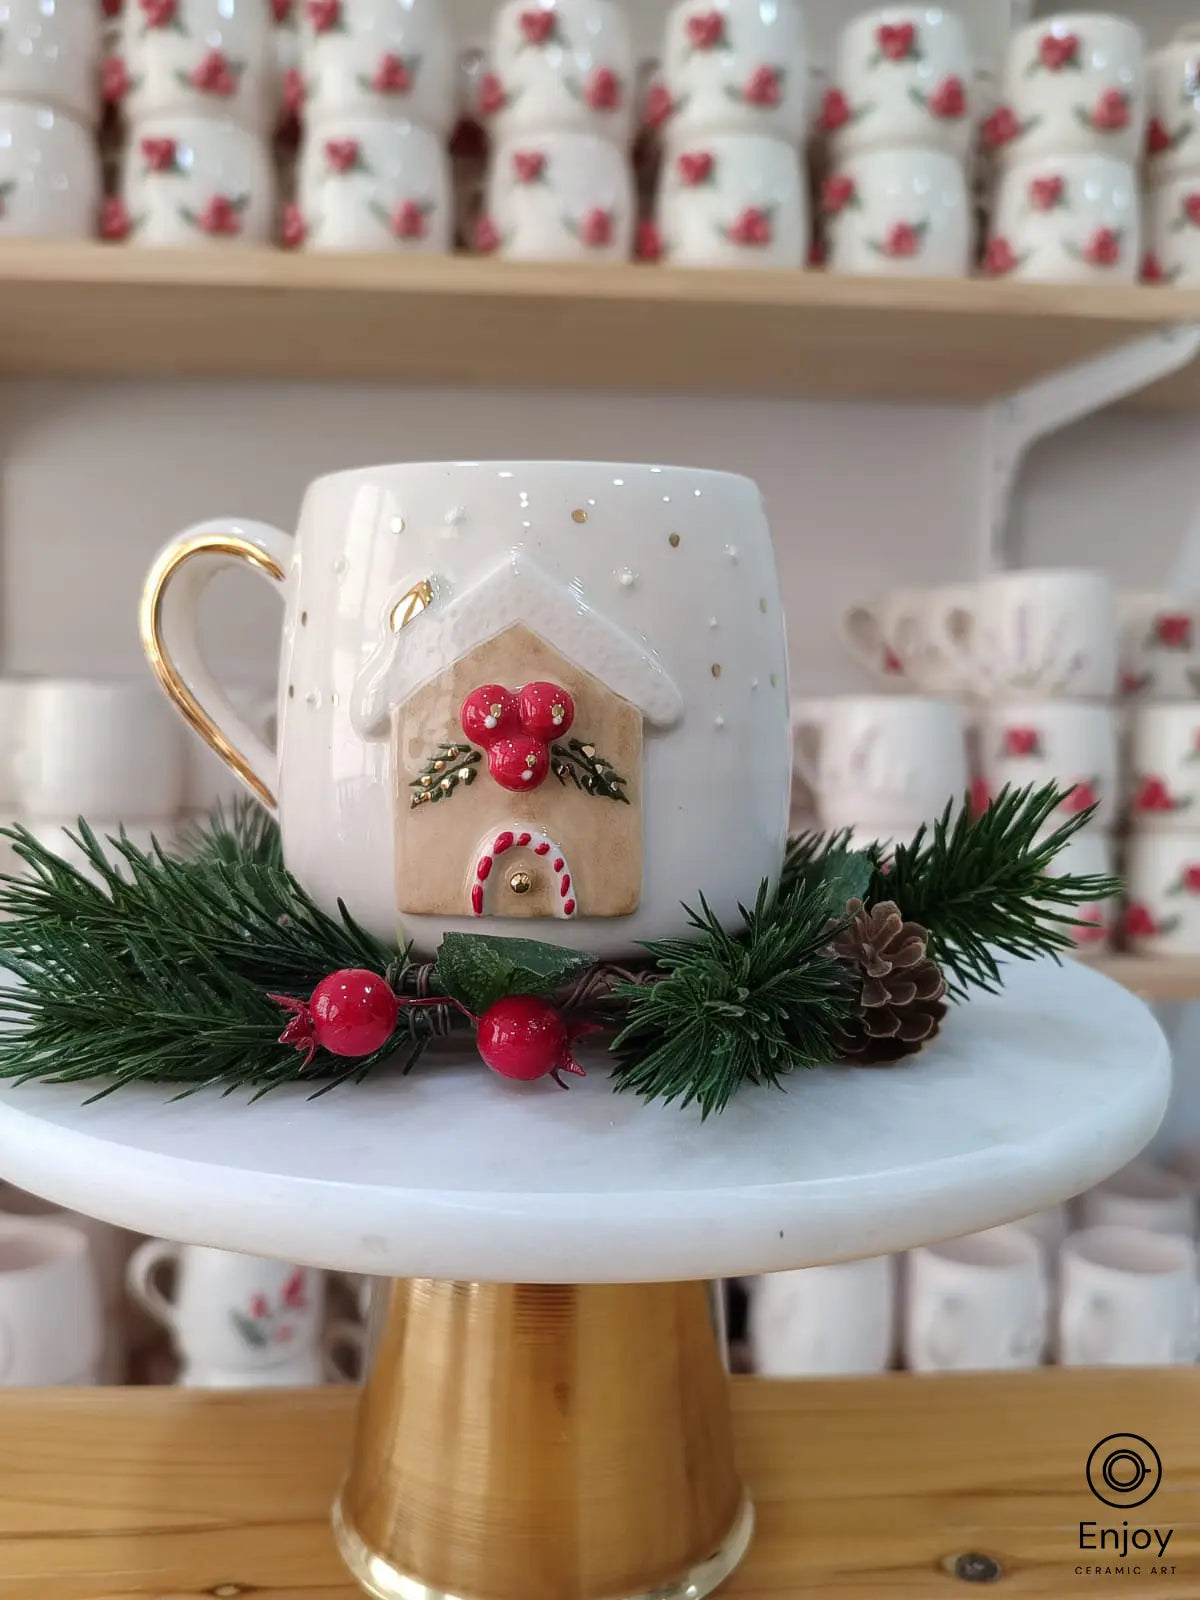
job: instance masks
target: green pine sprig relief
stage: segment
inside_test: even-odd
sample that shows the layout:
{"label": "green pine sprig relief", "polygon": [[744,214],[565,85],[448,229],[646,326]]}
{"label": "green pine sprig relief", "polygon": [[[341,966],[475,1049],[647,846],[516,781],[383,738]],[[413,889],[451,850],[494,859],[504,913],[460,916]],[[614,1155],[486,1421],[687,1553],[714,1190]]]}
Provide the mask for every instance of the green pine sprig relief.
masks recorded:
{"label": "green pine sprig relief", "polygon": [[[928,930],[928,949],[954,996],[1000,986],[1004,961],[1060,954],[1070,948],[1075,909],[1118,892],[1116,880],[1055,874],[1055,857],[1089,814],[1053,825],[1065,791],[1052,787],[1002,793],[979,818],[957,805],[887,858],[878,848],[856,850],[847,834],[808,835],[789,844],[777,889],[766,883],[731,925],[699,895],[683,935],[648,943],[641,957],[611,969],[553,943],[470,933],[446,936],[436,962],[422,964],[364,929],[343,904],[332,914],[316,904],[283,864],[278,827],[249,802],[187,837],[181,854],[139,849],[121,835],[102,843],[83,820],[75,833],[84,869],[66,863],[20,827],[4,830],[24,866],[21,876],[0,877],[0,963],[16,980],[0,992],[0,1077],[86,1083],[99,1095],[134,1082],[261,1093],[288,1082],[307,1081],[318,1095],[377,1073],[436,1064],[435,1035],[470,1036],[476,1015],[507,994],[540,995],[609,1028],[616,1089],[718,1113],[743,1088],[782,1086],[793,1072],[830,1061],[859,1014],[860,975],[832,949],[852,905],[895,902],[905,918]],[[385,1047],[350,1061],[318,1050],[311,1061],[279,1040],[285,1019],[275,996],[304,1001],[324,978],[349,967],[383,976],[401,1000],[397,1028]]]}

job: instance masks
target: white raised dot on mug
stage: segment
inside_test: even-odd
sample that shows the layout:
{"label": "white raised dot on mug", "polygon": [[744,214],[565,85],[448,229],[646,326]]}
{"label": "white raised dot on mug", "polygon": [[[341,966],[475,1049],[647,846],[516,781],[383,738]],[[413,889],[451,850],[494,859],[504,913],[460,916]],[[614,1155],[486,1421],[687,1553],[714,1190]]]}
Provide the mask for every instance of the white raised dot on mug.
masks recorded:
{"label": "white raised dot on mug", "polygon": [[391,518],[390,527],[392,533],[398,535],[404,533],[406,524],[403,516],[396,515]]}
{"label": "white raised dot on mug", "polygon": [[621,586],[627,588],[634,586],[636,579],[636,573],[630,568],[627,567],[620,570],[618,574],[618,580]]}
{"label": "white raised dot on mug", "polygon": [[461,505],[454,505],[445,513],[444,522],[447,527],[459,527],[466,519],[466,509]]}

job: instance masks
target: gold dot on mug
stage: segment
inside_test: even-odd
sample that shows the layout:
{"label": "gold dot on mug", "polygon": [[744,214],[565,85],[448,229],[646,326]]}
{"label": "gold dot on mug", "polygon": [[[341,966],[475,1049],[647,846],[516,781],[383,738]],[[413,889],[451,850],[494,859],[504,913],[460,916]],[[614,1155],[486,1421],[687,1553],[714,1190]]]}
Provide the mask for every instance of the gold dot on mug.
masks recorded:
{"label": "gold dot on mug", "polygon": [[528,894],[533,889],[533,880],[531,874],[525,871],[517,871],[509,878],[509,887],[514,894],[521,896]]}
{"label": "gold dot on mug", "polygon": [[669,543],[672,548],[678,548],[681,542],[681,538],[678,532],[672,532],[669,536]]}
{"label": "gold dot on mug", "polygon": [[588,518],[588,512],[582,508],[576,508],[571,513],[573,521],[577,524],[583,524],[587,522]]}
{"label": "gold dot on mug", "polygon": [[716,679],[721,677],[722,673],[722,667],[718,662],[712,665],[711,670],[712,676]]}
{"label": "gold dot on mug", "polygon": [[308,620],[308,614],[306,610],[301,612],[300,619],[300,626],[307,626]]}
{"label": "gold dot on mug", "polygon": [[289,700],[294,699],[295,693],[295,689],[293,684],[289,684],[287,690],[287,696]]}
{"label": "gold dot on mug", "polygon": [[768,604],[767,599],[764,597],[759,600],[759,609],[762,614],[766,615],[768,610]]}

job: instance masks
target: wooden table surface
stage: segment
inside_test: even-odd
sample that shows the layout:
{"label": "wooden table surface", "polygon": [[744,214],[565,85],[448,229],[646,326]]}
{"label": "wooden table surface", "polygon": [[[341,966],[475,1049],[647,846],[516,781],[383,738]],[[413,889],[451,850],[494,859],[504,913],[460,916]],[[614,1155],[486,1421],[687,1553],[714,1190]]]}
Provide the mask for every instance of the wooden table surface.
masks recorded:
{"label": "wooden table surface", "polygon": [[[759,1528],[752,1554],[722,1594],[730,1600],[893,1600],[968,1600],[977,1593],[1065,1600],[1077,1594],[1200,1600],[1200,1369],[1119,1372],[1041,1371],[1030,1374],[791,1383],[736,1380],[735,1401],[742,1463],[758,1508]],[[349,1445],[355,1399],[351,1390],[325,1389],[254,1394],[172,1390],[8,1391],[0,1394],[0,1596],[5,1600],[194,1600],[354,1600],[328,1532],[328,1509]],[[1107,1509],[1084,1486],[1084,1464],[1098,1440],[1121,1431],[1142,1435],[1156,1447],[1163,1464],[1162,1485],[1149,1503],[1130,1513]],[[1148,1553],[1125,1558],[1141,1575],[1097,1577],[1075,1569],[1120,1558],[1079,1547],[1081,1522],[1118,1528],[1173,1530],[1157,1575]],[[986,1557],[969,1569],[993,1579],[986,1584],[953,1575],[958,1557]]]}

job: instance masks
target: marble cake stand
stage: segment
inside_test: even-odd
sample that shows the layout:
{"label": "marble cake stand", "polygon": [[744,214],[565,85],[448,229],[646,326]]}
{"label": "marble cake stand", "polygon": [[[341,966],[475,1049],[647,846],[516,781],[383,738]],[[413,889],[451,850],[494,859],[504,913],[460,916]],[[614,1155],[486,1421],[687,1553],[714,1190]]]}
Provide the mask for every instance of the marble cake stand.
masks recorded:
{"label": "marble cake stand", "polygon": [[381,1600],[690,1600],[710,1592],[742,1558],[753,1518],[734,1466],[726,1384],[704,1278],[784,1269],[888,1252],[1022,1216],[1079,1192],[1131,1159],[1156,1131],[1169,1094],[1169,1049],[1147,1009],[1115,985],[1080,967],[1042,963],[1013,969],[1005,993],[958,1008],[942,1036],[918,1061],[891,1071],[828,1069],[794,1079],[787,1093],[751,1092],[705,1126],[696,1114],[613,1096],[602,1071],[565,1094],[547,1084],[521,1090],[490,1077],[472,1057],[309,1101],[302,1090],[282,1091],[252,1105],[209,1093],[171,1104],[161,1088],[140,1086],[87,1106],[79,1086],[29,1085],[0,1092],[0,1176],[54,1201],[126,1227],[182,1240],[395,1279],[362,1402],[354,1458],[334,1518],[343,1554],[361,1585]]}

